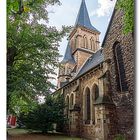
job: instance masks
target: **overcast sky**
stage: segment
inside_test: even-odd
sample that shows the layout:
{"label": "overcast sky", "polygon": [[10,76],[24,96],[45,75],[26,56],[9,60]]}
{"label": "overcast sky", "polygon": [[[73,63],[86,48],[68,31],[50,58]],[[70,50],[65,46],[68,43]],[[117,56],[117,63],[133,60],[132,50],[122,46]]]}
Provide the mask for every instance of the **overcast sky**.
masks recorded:
{"label": "overcast sky", "polygon": [[[100,44],[101,46],[107,27],[111,17],[116,1],[117,0],[85,0],[90,18],[92,24],[95,28],[101,32],[100,37]],[[52,25],[57,27],[55,28],[61,29],[61,26],[64,25],[73,26],[75,23],[76,19],[80,6],[82,0],[60,0],[62,4],[61,6],[54,6],[49,8],[50,13],[49,14],[49,25]],[[61,55],[64,55],[67,44],[67,40],[65,37],[60,44],[60,46],[59,51]],[[55,84],[58,82],[55,80],[52,82]],[[62,58],[59,59],[62,60]]]}

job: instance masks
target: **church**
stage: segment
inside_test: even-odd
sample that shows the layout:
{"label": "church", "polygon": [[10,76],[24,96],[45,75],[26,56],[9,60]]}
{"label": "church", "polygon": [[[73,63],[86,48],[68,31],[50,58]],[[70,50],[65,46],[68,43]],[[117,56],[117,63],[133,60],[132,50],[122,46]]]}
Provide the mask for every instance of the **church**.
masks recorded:
{"label": "church", "polygon": [[60,63],[58,78],[58,88],[55,92],[60,92],[64,97],[65,102],[66,106],[64,113],[66,114],[68,121],[66,122],[65,131],[70,135],[80,136],[81,137],[92,140],[113,140],[119,135],[123,136],[127,140],[134,140],[134,93],[135,85],[134,72],[135,52],[134,37],[132,33],[126,34],[128,35],[123,34],[123,11],[118,10],[115,8],[108,26],[102,45],[100,47],[99,35],[100,37],[100,31],[94,27],[91,23],[89,16],[88,11],[85,0],[82,0],[75,24],[73,29],[69,35],[68,40],[66,51],[63,59]]}

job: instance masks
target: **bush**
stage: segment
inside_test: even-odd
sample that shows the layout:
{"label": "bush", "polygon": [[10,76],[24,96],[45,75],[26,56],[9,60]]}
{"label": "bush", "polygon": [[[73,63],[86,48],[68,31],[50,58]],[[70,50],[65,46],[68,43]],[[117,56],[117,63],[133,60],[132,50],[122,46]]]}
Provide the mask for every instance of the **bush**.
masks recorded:
{"label": "bush", "polygon": [[43,133],[47,133],[48,131],[52,131],[53,129],[53,124],[56,123],[57,125],[57,130],[62,130],[65,120],[64,109],[65,105],[64,104],[63,97],[59,95],[54,97],[50,95],[48,95],[44,104],[39,104],[35,109],[31,111],[27,114],[20,114],[19,120],[25,125],[27,129],[30,129],[42,131]]}
{"label": "bush", "polygon": [[114,140],[125,140],[125,137],[122,135],[118,134],[115,138]]}

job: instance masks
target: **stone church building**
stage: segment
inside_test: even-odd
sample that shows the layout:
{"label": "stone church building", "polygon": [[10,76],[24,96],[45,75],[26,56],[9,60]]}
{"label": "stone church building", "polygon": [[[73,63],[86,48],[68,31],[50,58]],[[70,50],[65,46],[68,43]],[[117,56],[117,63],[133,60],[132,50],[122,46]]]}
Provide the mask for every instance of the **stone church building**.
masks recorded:
{"label": "stone church building", "polygon": [[82,0],[78,15],[73,29],[68,38],[68,43],[65,54],[60,66],[58,78],[58,88],[56,92],[61,92],[64,97],[66,104],[65,112],[68,120],[65,127],[66,132],[71,135],[75,135],[89,139],[94,140],[113,140],[119,134],[124,136],[128,140],[133,140],[134,138],[134,91],[135,87],[134,85],[135,81],[134,76],[134,39],[133,34],[123,35],[123,12],[118,10],[114,9],[108,28],[103,41],[102,46],[100,46],[99,36],[100,32],[91,23],[86,5],[85,0]]}

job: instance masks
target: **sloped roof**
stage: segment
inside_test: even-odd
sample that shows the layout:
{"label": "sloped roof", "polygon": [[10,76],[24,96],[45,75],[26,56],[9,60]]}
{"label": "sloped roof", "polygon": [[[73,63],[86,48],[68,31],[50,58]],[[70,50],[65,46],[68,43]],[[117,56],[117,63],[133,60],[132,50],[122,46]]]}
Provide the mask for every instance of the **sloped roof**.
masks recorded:
{"label": "sloped roof", "polygon": [[76,64],[74,57],[73,57],[71,48],[69,42],[68,43],[64,57],[62,61],[60,62],[63,64],[67,63]]}
{"label": "sloped roof", "polygon": [[100,33],[96,28],[92,26],[89,16],[86,5],[85,0],[82,0],[82,1],[79,11],[75,24],[75,26],[79,26],[77,25],[82,26],[91,30],[92,30],[96,31]]}
{"label": "sloped roof", "polygon": [[89,58],[85,63],[80,70],[72,80],[72,81],[71,81],[67,83],[62,84],[60,88],[60,89],[67,85],[71,82],[79,78],[79,77],[83,75],[90,70],[95,68],[97,66],[104,61],[104,56],[102,52],[102,49],[101,49],[98,51],[90,57]]}
{"label": "sloped roof", "polygon": [[88,59],[86,62],[77,74],[75,78],[73,79],[75,79],[84,74],[91,69],[95,67],[104,61],[104,56],[102,52],[102,49],[101,49],[98,51],[90,57]]}

